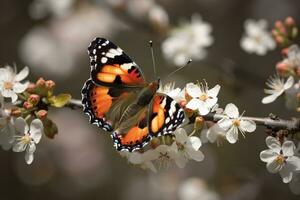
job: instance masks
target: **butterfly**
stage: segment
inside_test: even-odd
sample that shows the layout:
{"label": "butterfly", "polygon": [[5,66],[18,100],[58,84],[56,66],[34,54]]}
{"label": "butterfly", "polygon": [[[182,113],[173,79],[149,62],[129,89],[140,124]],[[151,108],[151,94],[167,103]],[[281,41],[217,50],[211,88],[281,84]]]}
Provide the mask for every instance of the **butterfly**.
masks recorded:
{"label": "butterfly", "polygon": [[89,117],[89,121],[106,131],[111,133],[115,148],[119,151],[127,150],[131,152],[142,148],[150,142],[151,138],[173,133],[178,126],[180,126],[185,118],[184,111],[177,102],[165,94],[159,93],[157,91],[159,87],[159,80],[147,83],[141,70],[123,51],[123,50],[108,40],[101,38],[95,38],[90,44],[88,48],[88,52],[90,59],[91,72],[90,77],[85,83],[82,89],[82,98],[83,110]]}

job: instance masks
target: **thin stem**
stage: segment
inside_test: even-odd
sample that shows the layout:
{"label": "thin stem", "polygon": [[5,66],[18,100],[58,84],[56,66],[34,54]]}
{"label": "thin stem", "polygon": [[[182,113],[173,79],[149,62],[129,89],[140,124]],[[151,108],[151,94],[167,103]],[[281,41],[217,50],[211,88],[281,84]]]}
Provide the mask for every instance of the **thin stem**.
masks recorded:
{"label": "thin stem", "polygon": [[[242,119],[240,120],[250,120],[254,121],[257,125],[266,127],[273,130],[279,130],[284,129],[297,132],[298,131],[300,131],[300,119],[298,118],[294,118],[290,120],[280,119],[280,118],[264,117],[250,117],[244,116],[240,118]],[[216,122],[225,117],[227,117],[226,116],[222,114],[210,113],[202,117],[206,120]],[[72,109],[82,108],[83,107],[80,100],[75,99],[71,99],[67,105],[67,107],[69,107]]]}

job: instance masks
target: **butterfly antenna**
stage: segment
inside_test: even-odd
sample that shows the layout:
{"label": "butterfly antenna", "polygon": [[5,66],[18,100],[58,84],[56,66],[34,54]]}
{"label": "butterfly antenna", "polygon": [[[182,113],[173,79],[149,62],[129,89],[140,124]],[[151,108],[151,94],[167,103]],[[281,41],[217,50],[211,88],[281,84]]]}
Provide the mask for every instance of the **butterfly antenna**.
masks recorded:
{"label": "butterfly antenna", "polygon": [[156,68],[155,57],[154,56],[153,43],[151,39],[149,42],[149,44],[151,52],[152,61],[154,73],[155,79],[157,77]]}
{"label": "butterfly antenna", "polygon": [[168,74],[165,78],[166,79],[170,77],[171,76],[185,67],[192,62],[192,59],[189,59],[186,64],[185,64],[181,67]]}

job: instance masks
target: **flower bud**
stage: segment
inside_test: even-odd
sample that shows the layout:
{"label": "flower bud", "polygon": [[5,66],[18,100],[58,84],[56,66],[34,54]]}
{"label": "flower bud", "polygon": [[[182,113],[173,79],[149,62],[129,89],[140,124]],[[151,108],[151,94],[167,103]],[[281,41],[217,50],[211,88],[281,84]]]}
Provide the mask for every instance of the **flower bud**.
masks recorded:
{"label": "flower bud", "polygon": [[279,74],[283,75],[289,71],[289,65],[283,62],[279,62],[276,66],[276,70],[277,70]]}
{"label": "flower bud", "polygon": [[203,117],[199,116],[198,115],[195,119],[194,125],[194,129],[197,130],[198,130],[202,129],[205,122],[205,119]]}
{"label": "flower bud", "polygon": [[275,37],[276,42],[281,45],[282,43],[283,45],[284,39],[282,36],[276,36],[278,37]]}
{"label": "flower bud", "polygon": [[282,22],[278,20],[278,21],[275,22],[275,28],[280,29],[283,27],[283,23]]}
{"label": "flower bud", "polygon": [[55,86],[56,85],[54,81],[50,80],[48,80],[45,82],[46,88],[46,89],[51,90],[53,90]]}
{"label": "flower bud", "polygon": [[188,108],[183,109],[185,110],[186,115],[188,118],[193,116],[194,111]]}
{"label": "flower bud", "polygon": [[37,81],[36,84],[38,87],[42,87],[45,86],[46,82],[41,76]]}
{"label": "flower bud", "polygon": [[38,104],[40,100],[40,96],[36,94],[31,94],[28,99],[27,101],[33,105],[37,105]]}
{"label": "flower bud", "polygon": [[152,138],[152,139],[150,143],[151,148],[154,149],[160,145],[160,140],[156,137]]}
{"label": "flower bud", "polygon": [[288,56],[289,48],[283,48],[281,51],[282,55],[286,57]]}
{"label": "flower bud", "polygon": [[294,26],[295,24],[295,20],[291,17],[290,16],[285,19],[285,24],[288,26]]}
{"label": "flower bud", "polygon": [[47,116],[47,111],[45,110],[39,110],[36,114],[37,117],[42,120],[46,118]]}
{"label": "flower bud", "polygon": [[185,99],[184,99],[180,101],[179,104],[181,107],[185,107],[187,103]]}
{"label": "flower bud", "polygon": [[25,103],[24,101],[23,107],[27,110],[33,108],[33,105],[30,103],[26,101]]}
{"label": "flower bud", "polygon": [[13,108],[10,113],[11,116],[16,117],[16,118],[21,116],[22,113],[20,108]]}

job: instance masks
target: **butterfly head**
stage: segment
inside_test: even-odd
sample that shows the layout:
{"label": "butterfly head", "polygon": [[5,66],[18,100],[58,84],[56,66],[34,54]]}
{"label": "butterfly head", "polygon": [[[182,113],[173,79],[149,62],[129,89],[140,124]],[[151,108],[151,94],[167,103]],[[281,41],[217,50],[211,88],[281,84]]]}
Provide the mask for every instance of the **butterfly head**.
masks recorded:
{"label": "butterfly head", "polygon": [[160,79],[157,80],[152,82],[149,84],[149,86],[150,90],[154,93],[156,93],[157,89],[158,90],[160,83]]}

